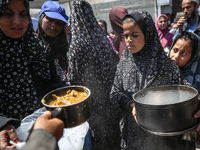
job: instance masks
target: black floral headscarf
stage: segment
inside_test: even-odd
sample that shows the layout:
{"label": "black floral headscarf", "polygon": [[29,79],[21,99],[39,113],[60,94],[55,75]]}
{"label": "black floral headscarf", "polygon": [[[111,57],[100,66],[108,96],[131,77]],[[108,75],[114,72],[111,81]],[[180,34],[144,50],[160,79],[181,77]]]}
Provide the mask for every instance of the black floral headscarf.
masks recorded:
{"label": "black floral headscarf", "polygon": [[[48,51],[47,51],[45,46],[39,39],[35,38],[34,32],[30,18],[30,14],[29,16],[30,22],[26,32],[21,38],[17,39],[13,39],[8,37],[0,30],[0,90],[0,112],[9,117],[13,117],[22,119],[25,116],[31,113],[40,106],[40,102],[37,98],[37,94],[33,79],[33,74],[39,78],[44,79],[50,79],[50,74],[49,65],[47,62],[47,55]],[[8,3],[13,0],[0,0],[0,16],[4,13],[5,7],[6,9]],[[25,7],[29,10],[29,0],[24,0]]]}
{"label": "black floral headscarf", "polygon": [[116,67],[115,57],[115,53],[108,39],[105,35],[103,31],[98,24],[97,20],[94,16],[92,8],[90,4],[84,0],[74,0],[72,7],[72,10],[70,18],[71,34],[71,42],[68,55],[69,61],[69,68],[68,73],[70,80],[71,84],[78,84],[83,85],[87,87],[91,90],[91,101],[92,115],[89,121],[92,132],[93,138],[93,148],[98,150],[100,148],[105,150],[116,149],[112,146],[119,146],[119,143],[116,142],[120,135],[118,133],[118,122],[116,118],[117,116],[118,118],[117,111],[109,99],[109,95],[113,81],[115,73]]}

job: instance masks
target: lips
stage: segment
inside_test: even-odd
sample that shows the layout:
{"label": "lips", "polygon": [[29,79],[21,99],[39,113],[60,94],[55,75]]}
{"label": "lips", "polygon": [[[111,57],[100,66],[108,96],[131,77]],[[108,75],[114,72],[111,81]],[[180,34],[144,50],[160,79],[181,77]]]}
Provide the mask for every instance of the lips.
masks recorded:
{"label": "lips", "polygon": [[13,31],[18,33],[22,31],[23,28],[14,27],[10,29],[14,30]]}

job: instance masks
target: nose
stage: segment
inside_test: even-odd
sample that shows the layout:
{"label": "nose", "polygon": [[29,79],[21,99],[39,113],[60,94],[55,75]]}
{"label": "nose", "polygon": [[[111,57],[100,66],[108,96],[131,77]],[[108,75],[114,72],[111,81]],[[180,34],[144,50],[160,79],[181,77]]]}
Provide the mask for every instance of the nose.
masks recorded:
{"label": "nose", "polygon": [[22,23],[21,22],[21,19],[19,15],[15,15],[13,19],[13,23],[18,24]]}
{"label": "nose", "polygon": [[175,53],[173,57],[175,59],[173,60],[178,60],[179,58],[179,53]]}
{"label": "nose", "polygon": [[56,26],[56,22],[54,21],[51,22],[51,27],[55,27]]}

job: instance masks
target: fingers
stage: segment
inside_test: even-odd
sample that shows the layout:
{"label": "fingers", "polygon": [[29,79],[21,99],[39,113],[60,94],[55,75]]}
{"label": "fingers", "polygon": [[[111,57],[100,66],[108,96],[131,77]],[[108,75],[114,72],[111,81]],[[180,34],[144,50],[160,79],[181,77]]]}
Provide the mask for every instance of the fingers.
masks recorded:
{"label": "fingers", "polygon": [[195,113],[194,117],[197,118],[199,118],[200,116],[200,110],[198,110],[197,113]]}
{"label": "fingers", "polygon": [[10,139],[9,138],[8,131],[6,130],[4,130],[0,132],[0,150],[7,149],[5,148],[9,149],[13,149],[16,148],[16,145],[12,145],[9,143]]}
{"label": "fingers", "polygon": [[14,129],[10,129],[12,130],[7,131],[7,133],[10,139],[11,140],[15,143],[17,143],[21,142],[18,137]]}
{"label": "fingers", "polygon": [[51,112],[49,111],[45,111],[43,115],[40,117],[43,117],[49,120],[50,118],[51,120]]}

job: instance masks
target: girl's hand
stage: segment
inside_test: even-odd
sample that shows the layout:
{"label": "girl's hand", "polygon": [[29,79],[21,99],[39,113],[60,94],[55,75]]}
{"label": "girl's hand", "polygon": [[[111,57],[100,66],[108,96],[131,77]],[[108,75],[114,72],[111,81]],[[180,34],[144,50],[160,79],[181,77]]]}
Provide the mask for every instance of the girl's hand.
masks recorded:
{"label": "girl's hand", "polygon": [[136,113],[135,104],[133,103],[131,103],[130,106],[132,109],[132,115],[133,115],[135,120],[138,125],[139,125],[137,120]]}

